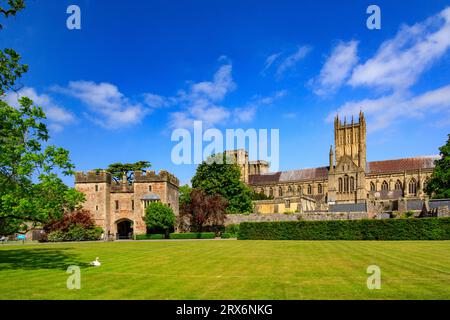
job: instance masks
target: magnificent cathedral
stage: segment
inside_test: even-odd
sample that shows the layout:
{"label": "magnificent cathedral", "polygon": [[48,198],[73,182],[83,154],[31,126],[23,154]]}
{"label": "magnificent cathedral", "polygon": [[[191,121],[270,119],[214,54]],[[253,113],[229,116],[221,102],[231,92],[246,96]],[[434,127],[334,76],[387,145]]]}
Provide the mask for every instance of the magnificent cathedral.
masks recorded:
{"label": "magnificent cathedral", "polygon": [[427,196],[424,193],[424,187],[433,170],[435,157],[420,157],[368,162],[366,156],[366,123],[364,115],[361,111],[357,123],[352,118],[348,124],[346,120],[342,122],[337,115],[334,122],[334,149],[330,148],[328,166],[313,168],[271,173],[269,169],[269,164],[265,161],[248,161],[248,154],[245,150],[230,151],[235,154],[237,163],[241,165],[242,179],[256,192],[265,195],[272,200],[255,201],[257,213],[276,213],[318,211],[340,211],[350,208],[355,211],[386,210],[395,210],[405,202],[409,200],[420,200]]}

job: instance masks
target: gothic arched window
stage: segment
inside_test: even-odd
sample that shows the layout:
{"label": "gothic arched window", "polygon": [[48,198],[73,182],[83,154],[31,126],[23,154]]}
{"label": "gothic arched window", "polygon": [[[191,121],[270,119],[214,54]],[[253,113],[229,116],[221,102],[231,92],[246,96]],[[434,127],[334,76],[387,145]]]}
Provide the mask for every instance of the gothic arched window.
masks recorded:
{"label": "gothic arched window", "polygon": [[397,180],[395,186],[395,190],[402,190],[402,184],[400,180]]}
{"label": "gothic arched window", "polygon": [[282,187],[279,187],[279,196],[282,197],[283,195],[283,191]]}
{"label": "gothic arched window", "polygon": [[349,190],[349,179],[348,175],[345,175],[344,178],[344,192],[348,192]]}
{"label": "gothic arched window", "polygon": [[409,185],[409,194],[411,194],[415,195],[417,190],[417,183],[415,179],[414,178],[410,180]]}
{"label": "gothic arched window", "polygon": [[292,194],[292,188],[290,185],[288,188],[288,193],[291,194]]}
{"label": "gothic arched window", "polygon": [[370,182],[370,191],[375,192],[376,191],[376,187],[374,183],[372,182]]}
{"label": "gothic arched window", "polygon": [[300,194],[301,196],[302,192],[302,187],[300,186],[298,186],[297,190],[298,194]]}
{"label": "gothic arched window", "polygon": [[307,191],[310,196],[312,193],[312,186],[310,185],[308,185]]}
{"label": "gothic arched window", "polygon": [[355,181],[354,177],[350,177],[350,192],[353,192],[355,189]]}
{"label": "gothic arched window", "polygon": [[272,197],[273,197],[274,194],[273,189],[274,188],[270,188],[269,191],[269,196]]}
{"label": "gothic arched window", "polygon": [[318,194],[322,194],[323,193],[323,189],[322,184],[319,184],[318,187]]}
{"label": "gothic arched window", "polygon": [[389,187],[387,182],[385,181],[383,181],[381,188],[382,191],[388,191]]}
{"label": "gothic arched window", "polygon": [[339,193],[342,193],[343,191],[343,179],[341,178],[338,179],[339,184],[338,187]]}

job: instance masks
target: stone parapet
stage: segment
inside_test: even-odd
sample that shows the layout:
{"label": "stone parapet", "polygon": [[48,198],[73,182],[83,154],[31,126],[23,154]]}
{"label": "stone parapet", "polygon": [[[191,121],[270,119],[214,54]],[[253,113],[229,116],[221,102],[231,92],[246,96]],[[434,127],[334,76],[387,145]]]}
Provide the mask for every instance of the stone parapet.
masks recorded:
{"label": "stone parapet", "polygon": [[107,183],[111,184],[112,178],[111,174],[105,171],[101,170],[95,171],[97,170],[90,170],[92,171],[84,172],[76,172],[75,175],[75,183]]}
{"label": "stone parapet", "polygon": [[140,171],[136,171],[134,175],[134,179],[136,183],[160,182],[167,182],[172,184],[178,187],[179,185],[179,179],[177,178],[172,174],[165,170],[160,170],[158,175],[155,171],[151,170],[152,171],[145,171],[147,172]]}

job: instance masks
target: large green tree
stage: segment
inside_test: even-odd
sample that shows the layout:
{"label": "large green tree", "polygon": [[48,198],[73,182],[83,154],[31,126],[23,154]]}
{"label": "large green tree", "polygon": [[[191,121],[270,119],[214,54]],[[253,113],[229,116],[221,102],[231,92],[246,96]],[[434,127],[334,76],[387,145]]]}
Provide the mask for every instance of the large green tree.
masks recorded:
{"label": "large green tree", "polygon": [[146,209],[146,214],[144,219],[148,229],[159,230],[163,231],[168,239],[170,230],[174,227],[176,219],[174,213],[172,209],[166,205],[160,202],[153,202],[148,205]]}
{"label": "large green tree", "polygon": [[[35,106],[31,100],[25,97],[20,98],[16,109],[3,100],[6,93],[15,89],[17,80],[28,70],[28,66],[20,64],[20,56],[12,48],[0,52],[0,233],[23,232],[37,225],[62,216],[64,212],[75,209],[84,199],[83,195],[64,184],[57,174],[72,175],[74,166],[70,161],[68,151],[48,144],[49,135],[45,122],[46,117],[41,107]],[[0,14],[6,17],[13,15],[25,6],[22,0],[9,0],[7,9],[0,3]]]}
{"label": "large green tree", "polygon": [[139,161],[134,163],[114,163],[109,165],[106,171],[112,174],[113,179],[116,181],[121,181],[125,175],[127,182],[132,183],[134,179],[134,171],[141,171],[146,172],[147,168],[151,167],[151,163],[147,161]]}
{"label": "large green tree", "polygon": [[441,158],[435,161],[435,167],[431,177],[427,183],[425,188],[425,192],[432,197],[438,199],[450,198],[450,133],[446,144],[439,148]]}
{"label": "large green tree", "polygon": [[[227,213],[248,213],[252,211],[252,203],[251,199],[252,191],[246,184],[241,181],[241,172],[239,166],[234,163],[226,162],[227,158],[225,154],[219,154],[208,159],[200,164],[197,168],[196,173],[192,180],[192,187],[195,189],[199,189],[204,190],[206,194],[210,195],[219,194],[225,198],[228,202]],[[213,161],[212,159],[218,159],[218,157],[223,157],[223,161]]]}
{"label": "large green tree", "polygon": [[183,204],[191,202],[190,201],[190,196],[192,189],[189,185],[185,184],[185,185],[179,187],[179,203],[180,209]]}

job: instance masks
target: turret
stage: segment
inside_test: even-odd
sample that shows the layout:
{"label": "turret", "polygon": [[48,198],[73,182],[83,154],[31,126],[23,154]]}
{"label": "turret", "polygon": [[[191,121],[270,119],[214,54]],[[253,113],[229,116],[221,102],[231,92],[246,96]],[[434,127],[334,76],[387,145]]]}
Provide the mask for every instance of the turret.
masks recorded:
{"label": "turret", "polygon": [[334,170],[334,161],[333,157],[334,157],[333,151],[333,147],[331,144],[330,148],[329,157],[329,162],[330,172],[333,172]]}

